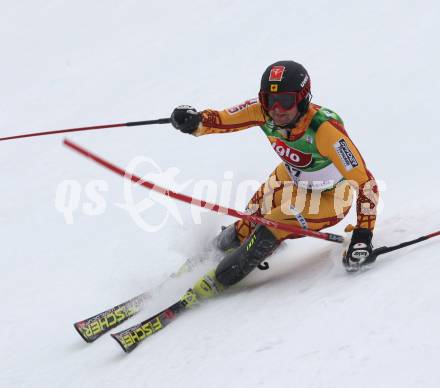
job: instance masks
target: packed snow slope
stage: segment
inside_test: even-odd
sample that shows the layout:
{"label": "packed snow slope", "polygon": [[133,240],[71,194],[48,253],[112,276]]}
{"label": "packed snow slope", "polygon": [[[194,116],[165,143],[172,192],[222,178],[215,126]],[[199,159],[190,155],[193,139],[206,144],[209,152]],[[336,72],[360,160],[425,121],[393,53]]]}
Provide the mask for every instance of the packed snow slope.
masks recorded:
{"label": "packed snow slope", "polygon": [[[201,225],[189,206],[159,199],[144,189],[124,186],[123,179],[66,149],[60,135],[0,143],[0,188],[1,338],[0,387],[327,387],[438,387],[440,382],[440,310],[440,242],[436,239],[383,256],[373,269],[349,277],[341,266],[341,246],[309,238],[287,243],[271,260],[271,271],[256,271],[225,295],[185,315],[127,356],[108,335],[91,345],[84,343],[71,324],[160,284],[190,256],[199,253],[221,225],[234,221],[220,215],[201,214]],[[311,73],[314,101],[338,112],[382,188],[381,210],[374,238],[375,246],[392,245],[439,229],[439,126],[439,3],[435,1],[280,1],[273,3],[258,1],[97,1],[37,0],[1,3],[0,24],[2,55],[0,77],[0,136],[44,130],[168,117],[177,104],[191,104],[198,108],[227,108],[257,95],[260,77],[267,65],[283,58],[302,62]],[[195,138],[178,133],[169,124],[76,133],[68,137],[125,168],[135,160],[138,175],[151,174],[182,191],[242,209],[257,184],[264,181],[279,161],[258,127],[233,134]],[[176,300],[207,268],[202,265],[156,294],[139,318],[144,318]],[[161,222],[172,205],[174,212],[157,232],[147,231]],[[354,213],[331,231],[343,234],[343,227],[356,218]],[[133,204],[143,203],[144,212],[128,212],[131,196]],[[222,188],[231,187],[232,201]],[[244,180],[251,183],[238,194]]]}

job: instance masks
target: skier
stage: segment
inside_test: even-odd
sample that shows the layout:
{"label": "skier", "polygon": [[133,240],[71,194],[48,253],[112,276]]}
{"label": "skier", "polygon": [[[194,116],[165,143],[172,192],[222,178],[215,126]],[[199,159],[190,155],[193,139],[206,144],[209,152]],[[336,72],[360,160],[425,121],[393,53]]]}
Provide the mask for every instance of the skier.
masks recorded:
{"label": "skier", "polygon": [[[171,116],[172,125],[181,132],[197,136],[238,131],[258,125],[268,138],[274,150],[282,160],[268,179],[253,196],[247,205],[247,211],[261,217],[317,231],[334,225],[341,221],[350,209],[354,190],[357,192],[357,223],[355,227],[349,225],[345,231],[353,231],[351,241],[343,257],[343,264],[348,272],[357,271],[372,253],[372,233],[375,226],[378,191],[373,175],[369,172],[361,155],[345,131],[342,119],[334,112],[311,102],[311,80],[305,68],[300,64],[293,61],[279,61],[269,66],[262,75],[258,99],[252,99],[234,107],[221,111],[208,109],[200,112],[188,105],[177,106]],[[215,239],[216,246],[226,253],[218,266],[203,276],[183,298],[191,301],[213,297],[228,287],[240,281],[274,252],[283,240],[303,237],[288,232],[240,220],[224,229]]]}

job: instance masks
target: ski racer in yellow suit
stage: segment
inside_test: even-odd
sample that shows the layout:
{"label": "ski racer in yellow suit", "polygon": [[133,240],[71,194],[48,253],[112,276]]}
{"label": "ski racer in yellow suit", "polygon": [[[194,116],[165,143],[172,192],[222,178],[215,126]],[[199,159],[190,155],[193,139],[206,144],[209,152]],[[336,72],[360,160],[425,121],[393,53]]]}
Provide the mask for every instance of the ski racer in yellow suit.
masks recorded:
{"label": "ski racer in yellow suit", "polygon": [[[171,122],[176,129],[197,136],[233,132],[256,126],[262,129],[281,161],[267,180],[253,196],[249,202],[246,210],[254,215],[308,229],[317,231],[334,225],[341,221],[350,209],[354,190],[357,194],[356,208],[358,221],[354,228],[351,242],[343,258],[343,263],[347,271],[357,271],[372,253],[372,233],[375,225],[378,196],[377,186],[362,157],[345,130],[342,120],[335,112],[311,103],[311,84],[309,75],[303,66],[293,61],[279,61],[269,66],[263,74],[258,99],[252,99],[234,107],[221,111],[207,109],[198,113],[194,107],[184,105],[177,107],[171,115]],[[302,237],[285,231],[240,220],[226,228],[215,239],[216,246],[224,251],[225,255],[216,269],[209,272],[199,280],[192,290],[197,299],[211,297],[241,280],[273,253],[282,240]]]}

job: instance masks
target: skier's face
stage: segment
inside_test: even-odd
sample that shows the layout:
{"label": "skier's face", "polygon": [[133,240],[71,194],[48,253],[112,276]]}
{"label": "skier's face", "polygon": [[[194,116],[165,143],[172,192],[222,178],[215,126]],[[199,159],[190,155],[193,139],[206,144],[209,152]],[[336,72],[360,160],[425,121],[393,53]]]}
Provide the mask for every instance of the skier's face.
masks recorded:
{"label": "skier's face", "polygon": [[294,120],[298,113],[298,109],[297,105],[294,105],[291,109],[287,110],[280,109],[279,105],[275,105],[273,109],[269,110],[269,112],[268,112],[270,116],[273,120],[276,125],[281,126],[286,125]]}

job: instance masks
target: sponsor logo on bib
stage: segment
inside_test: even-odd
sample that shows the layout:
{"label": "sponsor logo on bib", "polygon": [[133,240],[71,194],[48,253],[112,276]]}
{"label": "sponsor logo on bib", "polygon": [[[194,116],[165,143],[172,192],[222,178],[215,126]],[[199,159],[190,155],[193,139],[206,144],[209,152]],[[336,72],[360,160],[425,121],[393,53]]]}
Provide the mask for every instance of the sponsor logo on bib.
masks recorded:
{"label": "sponsor logo on bib", "polygon": [[296,149],[290,147],[281,140],[277,139],[273,142],[271,144],[275,151],[280,157],[284,161],[289,164],[295,167],[303,168],[310,165],[312,161],[312,154],[307,154],[300,151]]}

